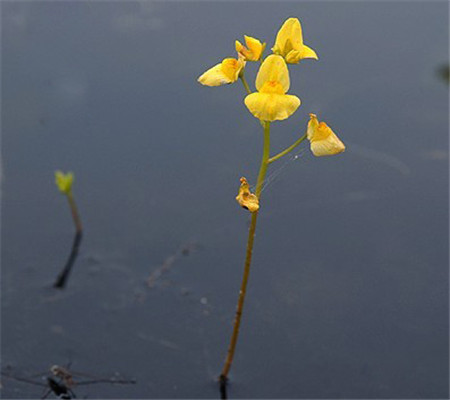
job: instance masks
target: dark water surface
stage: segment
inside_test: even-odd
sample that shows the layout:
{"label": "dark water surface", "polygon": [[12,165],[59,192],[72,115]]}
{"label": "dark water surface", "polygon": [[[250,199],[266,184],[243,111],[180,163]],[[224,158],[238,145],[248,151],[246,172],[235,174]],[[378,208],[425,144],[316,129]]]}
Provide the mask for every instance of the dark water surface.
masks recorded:
{"label": "dark water surface", "polygon": [[[448,266],[448,85],[437,72],[448,62],[448,2],[229,2],[17,2],[2,2],[2,368],[11,367],[15,375],[30,377],[58,363],[92,375],[136,378],[136,385],[100,384],[74,388],[77,397],[102,398],[219,398],[216,379],[226,353],[242,271],[249,216],[234,200],[241,175],[255,182],[262,146],[261,127],[243,105],[244,90],[240,84],[210,89],[197,84],[196,77],[223,58],[234,55],[234,40],[248,34],[267,41],[269,49],[282,22],[291,15],[302,19],[305,42],[319,53],[320,61],[307,60],[291,68],[291,93],[302,98],[302,106],[288,121],[272,124],[273,154],[289,145],[304,131],[309,111],[326,120],[348,146],[344,155],[318,159],[305,150],[297,160],[280,161],[268,172],[278,176],[264,190],[247,301],[229,389],[229,398],[447,398],[449,381]],[[55,169],[75,171],[74,192],[85,228],[81,250],[66,290],[58,291],[50,287],[69,254],[74,232],[67,204],[55,187],[53,175]],[[3,377],[3,398],[38,398],[42,388]],[[171,267],[149,288],[145,281],[165,263]],[[257,67],[248,65],[250,81]]]}

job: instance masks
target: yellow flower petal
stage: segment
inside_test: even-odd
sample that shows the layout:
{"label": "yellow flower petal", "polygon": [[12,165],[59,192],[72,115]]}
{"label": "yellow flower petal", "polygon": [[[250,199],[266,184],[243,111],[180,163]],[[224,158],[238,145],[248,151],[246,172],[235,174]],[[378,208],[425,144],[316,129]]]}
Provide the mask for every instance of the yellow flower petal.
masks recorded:
{"label": "yellow flower petal", "polygon": [[232,58],[228,58],[224,59],[221,63],[216,65],[208,70],[204,73],[198,78],[198,82],[204,85],[209,86],[218,86],[235,82],[238,78],[240,72],[244,66],[245,62],[241,56],[239,59]]}
{"label": "yellow flower petal", "polygon": [[264,90],[263,88],[267,82],[275,82],[280,83],[284,94],[288,91],[290,86],[290,81],[288,69],[286,64],[284,60],[281,56],[277,55],[270,55],[265,59],[260,68],[257,75],[256,80],[256,89],[259,91]]}
{"label": "yellow flower petal", "polygon": [[284,57],[287,63],[298,63],[300,59],[307,58],[313,58],[318,59],[317,54],[310,48],[303,43],[302,28],[300,22],[297,18],[289,18],[284,23],[278,32],[274,46],[272,49],[273,52]]}
{"label": "yellow flower petal", "polygon": [[275,94],[281,94],[281,95],[285,94],[285,92],[283,86],[278,82],[273,81],[269,81],[265,83],[264,84],[260,89],[260,93]]}
{"label": "yellow flower petal", "polygon": [[218,86],[226,84],[232,83],[232,80],[223,73],[222,69],[222,65],[223,64],[219,63],[205,72],[198,78],[198,82],[203,85],[210,86]]}
{"label": "yellow flower petal", "polygon": [[261,120],[267,121],[284,120],[294,113],[300,105],[300,99],[293,95],[279,94],[263,93],[257,92],[259,93],[253,93],[245,97],[245,104],[251,113],[257,118]]}
{"label": "yellow flower petal", "polygon": [[295,96],[285,94],[289,88],[290,84],[288,69],[286,63],[282,57],[278,55],[270,55],[265,59],[258,72],[256,80],[256,87],[259,93],[252,93],[245,98],[245,103],[250,112],[257,118],[265,121],[284,120],[294,113],[300,104],[300,100]]}
{"label": "yellow flower petal", "polygon": [[285,57],[287,63],[295,64],[298,63],[301,58],[301,56],[302,52],[299,50],[291,50]]}
{"label": "yellow flower petal", "polygon": [[238,59],[232,58],[228,58],[223,60],[222,63],[222,70],[225,75],[233,82],[234,82],[238,79],[240,71],[244,68],[245,64],[244,58],[241,56],[239,56]]}
{"label": "yellow flower petal", "polygon": [[315,156],[325,156],[338,154],[345,151],[345,145],[337,136],[325,122],[319,122],[315,114],[310,114],[310,120],[307,129],[307,136],[310,141],[311,150]]}
{"label": "yellow flower petal", "polygon": [[249,184],[244,176],[240,180],[241,183],[238,194],[236,197],[236,201],[244,208],[250,211],[250,212],[254,212],[258,211],[259,207],[259,201],[256,195],[250,192]]}
{"label": "yellow flower petal", "polygon": [[235,45],[236,51],[244,57],[248,61],[259,61],[265,48],[266,44],[262,44],[259,40],[249,36],[244,36],[245,39],[246,47],[238,41],[236,39]]}
{"label": "yellow flower petal", "polygon": [[246,52],[248,52],[248,50],[240,41],[236,40],[235,42],[235,46],[236,52],[241,54],[245,57],[246,56]]}
{"label": "yellow flower petal", "polygon": [[275,54],[279,54],[284,57],[292,50],[298,50],[303,46],[302,30],[300,22],[297,18],[290,18],[285,21],[280,29],[277,34],[274,46],[272,49]]}
{"label": "yellow flower petal", "polygon": [[248,57],[247,60],[252,61],[257,61],[261,58],[262,54],[263,51],[265,47],[265,42],[263,45],[258,39],[248,36],[244,36],[247,48],[248,48],[250,53],[251,53],[251,57]]}
{"label": "yellow flower petal", "polygon": [[301,51],[301,55],[300,59],[308,58],[312,58],[318,60],[318,57],[315,51],[311,48],[305,45],[304,44]]}
{"label": "yellow flower petal", "polygon": [[307,136],[308,140],[311,140],[314,136],[317,131],[317,130],[319,123],[319,122],[316,115],[312,113],[309,114],[310,118],[310,119],[307,126]]}
{"label": "yellow flower petal", "polygon": [[307,46],[303,45],[301,49],[302,50],[292,50],[287,54],[285,58],[287,63],[291,63],[294,64],[298,63],[301,59],[308,58],[312,58],[318,60],[318,56],[314,50]]}

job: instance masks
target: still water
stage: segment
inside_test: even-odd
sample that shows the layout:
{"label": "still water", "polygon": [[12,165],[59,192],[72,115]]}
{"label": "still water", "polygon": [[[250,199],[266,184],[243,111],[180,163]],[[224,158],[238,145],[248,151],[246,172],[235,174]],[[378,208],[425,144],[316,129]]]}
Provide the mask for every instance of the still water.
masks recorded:
{"label": "still water", "polygon": [[[16,2],[2,2],[2,287],[2,369],[38,382],[53,363],[96,376],[134,378],[136,385],[99,384],[74,387],[77,397],[102,398],[219,398],[217,382],[228,343],[242,271],[249,215],[234,202],[241,175],[255,181],[262,147],[261,127],[243,105],[244,91],[240,83],[211,89],[197,84],[196,77],[225,57],[234,56],[234,41],[247,34],[268,42],[269,49],[282,22],[291,15],[301,19],[306,43],[318,52],[319,61],[306,60],[291,68],[291,92],[301,98],[303,104],[290,120],[272,124],[273,154],[285,148],[303,134],[310,111],[326,121],[347,145],[347,152],[331,158],[314,158],[305,144],[299,158],[278,161],[269,172],[272,179],[264,189],[247,300],[228,394],[230,398],[447,398],[449,385],[448,262],[448,85],[437,72],[448,62],[448,2],[443,2],[105,2]],[[74,192],[85,228],[80,253],[66,289],[58,292],[51,285],[67,259],[74,233],[67,203],[54,186],[55,169],[75,171]],[[40,398],[43,387],[2,377],[2,398]],[[257,67],[252,63],[246,72],[251,84]]]}

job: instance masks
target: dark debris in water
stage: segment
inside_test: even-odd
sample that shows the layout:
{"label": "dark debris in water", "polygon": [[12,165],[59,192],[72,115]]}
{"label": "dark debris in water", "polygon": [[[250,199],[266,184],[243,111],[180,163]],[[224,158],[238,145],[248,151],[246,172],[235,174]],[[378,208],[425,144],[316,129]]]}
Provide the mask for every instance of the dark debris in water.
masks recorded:
{"label": "dark debris in water", "polygon": [[437,69],[437,74],[439,78],[448,84],[450,84],[450,66],[447,62],[447,64],[440,65]]}
{"label": "dark debris in water", "polygon": [[158,282],[160,282],[162,276],[166,274],[171,270],[177,260],[178,261],[181,257],[185,257],[191,254],[195,251],[198,250],[199,246],[197,242],[187,242],[180,246],[174,253],[170,255],[164,260],[162,264],[152,271],[146,281],[148,287],[151,288],[155,287]]}

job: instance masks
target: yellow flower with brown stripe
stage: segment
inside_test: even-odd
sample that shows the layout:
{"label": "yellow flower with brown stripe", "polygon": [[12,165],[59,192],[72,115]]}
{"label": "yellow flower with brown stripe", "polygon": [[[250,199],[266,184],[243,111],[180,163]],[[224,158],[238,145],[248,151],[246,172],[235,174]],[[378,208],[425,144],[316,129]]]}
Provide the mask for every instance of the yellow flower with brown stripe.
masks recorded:
{"label": "yellow flower with brown stripe", "polygon": [[245,104],[251,113],[257,118],[264,121],[284,120],[294,113],[300,105],[300,99],[293,95],[288,95],[285,93],[289,90],[290,82],[288,68],[283,58],[278,55],[270,55],[263,62],[258,72],[256,80],[256,88],[258,92],[250,94],[245,98]]}
{"label": "yellow flower with brown stripe", "polygon": [[307,129],[307,137],[310,142],[310,146],[312,153],[316,156],[327,156],[341,153],[345,151],[345,145],[337,136],[325,122],[319,122],[315,114],[310,114],[310,120]]}
{"label": "yellow flower with brown stripe", "polygon": [[220,63],[211,68],[204,73],[198,78],[198,82],[204,85],[209,86],[218,86],[235,82],[239,78],[239,74],[245,66],[245,61],[243,56],[239,54],[238,59],[232,58],[226,58]]}

